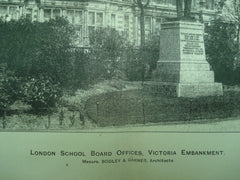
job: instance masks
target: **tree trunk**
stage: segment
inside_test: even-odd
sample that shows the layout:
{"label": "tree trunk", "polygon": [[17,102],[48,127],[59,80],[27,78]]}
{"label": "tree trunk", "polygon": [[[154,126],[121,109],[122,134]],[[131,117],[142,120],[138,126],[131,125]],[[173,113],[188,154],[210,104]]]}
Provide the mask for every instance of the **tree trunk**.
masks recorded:
{"label": "tree trunk", "polygon": [[240,43],[239,45],[240,41],[240,37],[239,39],[240,33],[240,5],[239,1],[237,4],[237,0],[234,1],[235,12],[237,15],[236,14],[237,18],[237,53],[238,51],[237,59],[238,63],[240,60],[240,51],[239,53],[240,49]]}
{"label": "tree trunk", "polygon": [[239,43],[240,39],[239,40],[240,32],[240,22],[238,22],[237,29],[237,63],[240,63],[240,43],[239,45],[240,41]]}
{"label": "tree trunk", "polygon": [[141,10],[140,15],[140,26],[141,40],[141,46],[142,48],[145,44],[145,31],[144,16],[144,8],[142,8],[144,7],[140,8],[140,12]]}
{"label": "tree trunk", "polygon": [[237,16],[237,22],[238,20],[237,24],[238,22],[237,27],[237,47],[238,53],[240,50],[239,46],[240,48],[239,42],[240,44],[239,40],[240,42],[239,38],[240,34],[240,3],[238,3],[238,5],[236,1],[236,7],[237,6],[236,10]]}
{"label": "tree trunk", "polygon": [[240,30],[240,24],[238,24],[237,27],[237,49],[238,53],[240,49],[238,48],[240,47],[239,45],[240,41],[239,43],[240,38],[239,40]]}

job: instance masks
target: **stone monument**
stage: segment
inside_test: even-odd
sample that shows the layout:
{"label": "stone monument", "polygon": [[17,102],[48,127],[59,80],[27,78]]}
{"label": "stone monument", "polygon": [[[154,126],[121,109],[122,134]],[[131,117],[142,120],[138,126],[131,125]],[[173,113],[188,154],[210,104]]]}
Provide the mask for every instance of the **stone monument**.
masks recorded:
{"label": "stone monument", "polygon": [[[189,18],[191,17],[191,6],[192,0],[176,0],[176,4],[177,14],[178,19]],[[183,7],[184,5],[184,9]]]}
{"label": "stone monument", "polygon": [[154,82],[151,82],[150,87],[155,89],[156,92],[166,95],[181,97],[191,97],[204,96],[221,95],[223,94],[222,85],[221,83],[214,83],[214,72],[210,70],[210,64],[206,61],[205,50],[203,35],[204,35],[204,25],[198,22],[194,22],[190,16],[188,10],[183,10],[187,12],[182,16],[178,16],[178,21],[173,21],[167,22],[162,24],[161,28],[160,37],[160,55],[159,59],[157,63],[157,68],[153,75]]}

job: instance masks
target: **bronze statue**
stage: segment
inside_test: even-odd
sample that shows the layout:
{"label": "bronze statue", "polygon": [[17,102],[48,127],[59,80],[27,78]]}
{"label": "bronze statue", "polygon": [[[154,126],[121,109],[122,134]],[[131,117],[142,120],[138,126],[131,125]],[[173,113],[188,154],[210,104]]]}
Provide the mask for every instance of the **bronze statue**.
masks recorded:
{"label": "bronze statue", "polygon": [[[191,14],[191,6],[192,0],[176,0],[177,14],[178,19],[192,19]],[[184,5],[184,9],[183,11],[183,7]]]}

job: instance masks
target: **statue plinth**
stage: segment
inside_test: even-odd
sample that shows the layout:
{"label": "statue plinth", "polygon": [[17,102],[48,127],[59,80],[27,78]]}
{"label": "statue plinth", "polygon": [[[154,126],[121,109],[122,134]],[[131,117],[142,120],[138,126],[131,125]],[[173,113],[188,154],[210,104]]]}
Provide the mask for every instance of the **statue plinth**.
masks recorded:
{"label": "statue plinth", "polygon": [[157,63],[157,68],[153,75],[154,82],[150,83],[150,87],[154,88],[159,93],[160,93],[172,96],[183,97],[209,96],[216,95],[223,95],[222,84],[220,83],[214,83],[214,72],[210,70],[209,64],[206,60],[204,42],[203,36],[204,32],[204,28],[203,24],[195,22],[181,21],[176,21],[174,22],[169,22],[162,24],[160,35],[160,57]]}

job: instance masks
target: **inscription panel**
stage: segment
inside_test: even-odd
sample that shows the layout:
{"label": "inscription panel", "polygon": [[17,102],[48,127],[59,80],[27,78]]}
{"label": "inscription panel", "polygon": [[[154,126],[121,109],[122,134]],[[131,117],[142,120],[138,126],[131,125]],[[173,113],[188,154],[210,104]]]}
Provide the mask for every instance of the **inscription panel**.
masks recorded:
{"label": "inscription panel", "polygon": [[182,52],[185,55],[204,55],[204,48],[203,36],[202,34],[190,33],[181,33]]}

